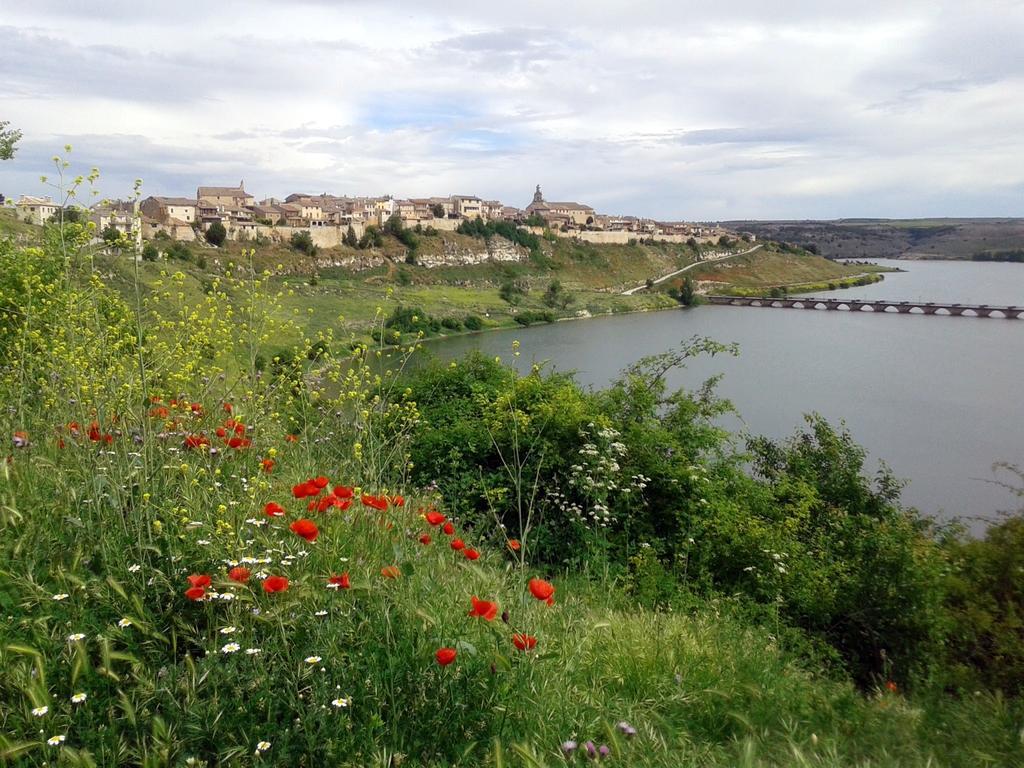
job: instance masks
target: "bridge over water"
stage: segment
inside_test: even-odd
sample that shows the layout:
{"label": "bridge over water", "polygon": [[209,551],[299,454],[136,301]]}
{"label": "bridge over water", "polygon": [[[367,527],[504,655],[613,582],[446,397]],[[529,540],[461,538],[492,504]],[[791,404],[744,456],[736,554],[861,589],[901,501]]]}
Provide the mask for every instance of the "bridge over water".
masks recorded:
{"label": "bridge over water", "polygon": [[715,295],[702,297],[709,303],[718,305],[815,310],[833,310],[857,312],[904,314],[941,315],[960,317],[985,317],[1017,319],[1024,315],[1024,307],[979,305],[880,300],[867,300],[801,297],[774,298],[768,297],[742,297]]}

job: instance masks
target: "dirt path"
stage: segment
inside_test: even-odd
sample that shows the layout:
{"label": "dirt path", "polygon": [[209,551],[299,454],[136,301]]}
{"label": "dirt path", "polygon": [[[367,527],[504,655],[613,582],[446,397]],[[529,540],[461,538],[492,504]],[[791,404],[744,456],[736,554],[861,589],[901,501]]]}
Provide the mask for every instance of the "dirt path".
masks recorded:
{"label": "dirt path", "polygon": [[[760,249],[763,245],[756,245],[750,249],[741,252],[703,261],[695,262],[680,269],[658,278],[654,280],[652,284],[656,285],[694,268],[705,265],[715,263],[750,254]],[[637,292],[648,287],[647,283],[640,285],[622,292],[622,295],[632,295]]]}

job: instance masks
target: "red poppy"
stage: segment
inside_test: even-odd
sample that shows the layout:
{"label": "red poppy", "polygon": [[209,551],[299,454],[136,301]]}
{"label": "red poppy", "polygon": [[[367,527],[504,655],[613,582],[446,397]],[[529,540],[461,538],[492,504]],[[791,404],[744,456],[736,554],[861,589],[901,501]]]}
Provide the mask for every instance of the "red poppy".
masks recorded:
{"label": "red poppy", "polygon": [[451,548],[456,551],[464,549],[465,545],[463,541],[459,538],[454,538],[450,543]]}
{"label": "red poppy", "polygon": [[424,532],[419,538],[419,542],[424,545],[428,545],[431,543],[432,539],[430,535]]}
{"label": "red poppy", "polygon": [[480,556],[479,550],[471,548],[467,548],[462,551],[467,560],[476,561]]}
{"label": "red poppy", "polygon": [[508,547],[513,551],[518,551],[522,548],[520,542],[516,539],[510,539],[507,543]]}
{"label": "red poppy", "polygon": [[231,403],[226,402],[222,405],[223,409],[226,413],[231,414],[233,410],[233,407]]}
{"label": "red poppy", "polygon": [[330,481],[327,477],[323,476],[318,476],[315,478],[311,479],[311,483],[317,487],[318,489],[322,489],[328,486]]}
{"label": "red poppy", "polygon": [[447,666],[455,660],[458,652],[453,648],[445,647],[437,650],[435,654],[435,659],[440,666]]}
{"label": "red poppy", "polygon": [[194,402],[190,404],[191,411],[195,414],[200,414],[202,411],[202,404]]}
{"label": "red poppy", "polygon": [[403,496],[399,495],[391,497],[390,501],[393,507],[400,507],[404,506],[405,501]]}
{"label": "red poppy", "polygon": [[334,487],[333,494],[340,499],[352,499],[354,496],[354,488],[352,487],[339,485]]}
{"label": "red poppy", "polygon": [[68,431],[73,435],[77,436],[80,431],[80,426],[78,422],[72,421],[67,426]]}
{"label": "red poppy", "polygon": [[98,423],[94,421],[90,426],[88,433],[89,439],[94,442],[98,442],[102,436],[99,427]]}
{"label": "red poppy", "polygon": [[292,492],[294,497],[298,499],[319,495],[321,488],[317,486],[313,480],[308,480],[292,487]]}
{"label": "red poppy", "polygon": [[383,495],[377,496],[363,493],[361,497],[362,505],[370,507],[382,511],[386,510],[388,505],[387,497]]}
{"label": "red poppy", "polygon": [[431,510],[426,513],[425,518],[428,523],[432,526],[437,526],[446,521],[445,515],[435,510]]}
{"label": "red poppy", "polygon": [[267,516],[276,517],[282,517],[286,514],[284,508],[276,502],[268,502],[264,508],[264,512]]}
{"label": "red poppy", "polygon": [[396,566],[392,565],[381,569],[381,574],[384,578],[391,579],[397,579],[400,574],[400,569]]}
{"label": "red poppy", "polygon": [[552,597],[548,597],[544,602],[549,606],[553,606],[555,604],[555,600],[553,596]]}
{"label": "red poppy", "polygon": [[332,575],[328,580],[328,585],[341,589],[349,589],[351,588],[349,573],[345,572],[340,575]]}
{"label": "red poppy", "polygon": [[233,449],[244,448],[251,446],[251,440],[243,437],[232,437],[227,442],[228,446]]}
{"label": "red poppy", "polygon": [[236,435],[244,435],[246,431],[246,424],[239,422],[233,424],[233,430]]}
{"label": "red poppy", "polygon": [[15,448],[23,448],[28,446],[29,442],[28,433],[24,431],[15,431],[13,434],[13,443]]}
{"label": "red poppy", "polygon": [[288,434],[285,437],[286,442],[295,443],[298,441],[298,436],[293,434]]}
{"label": "red poppy", "polygon": [[163,406],[156,406],[150,409],[149,413],[150,417],[166,419],[169,415],[169,411],[167,407]]}
{"label": "red poppy", "polygon": [[228,577],[233,581],[240,583],[247,583],[250,578],[251,574],[250,570],[243,566],[237,566],[229,570]]}
{"label": "red poppy", "polygon": [[522,633],[516,633],[512,635],[512,642],[516,648],[522,651],[531,650],[536,646],[537,642],[535,637]]}
{"label": "red poppy", "polygon": [[205,587],[211,585],[211,576],[204,574],[193,574],[186,577],[191,587]]}
{"label": "red poppy", "polygon": [[316,540],[319,534],[319,530],[316,524],[311,520],[303,518],[295,521],[290,526],[290,530],[307,541],[312,543]]}
{"label": "red poppy", "polygon": [[187,598],[194,601],[200,600],[205,596],[206,592],[203,587],[191,587],[183,592]]}
{"label": "red poppy", "polygon": [[555,587],[545,580],[537,578],[531,578],[528,585],[529,590],[536,599],[544,601],[550,600],[555,592]]}
{"label": "red poppy", "polygon": [[[351,499],[340,499],[332,493],[322,498],[315,505],[318,512],[323,512],[332,507],[339,509],[343,511],[347,509],[351,506]],[[309,509],[313,508],[314,503],[310,502]]]}
{"label": "red poppy", "polygon": [[898,693],[898,686],[893,680],[888,680],[885,685],[887,690],[892,693]]}
{"label": "red poppy", "polygon": [[471,597],[472,608],[468,615],[472,617],[478,617],[483,618],[487,621],[491,621],[497,616],[498,610],[498,604],[490,601],[481,600],[475,595]]}
{"label": "red poppy", "polygon": [[[194,434],[186,436],[184,443],[185,448],[190,449],[197,449],[205,446],[209,446],[210,442],[206,436],[201,434]],[[90,435],[90,439],[92,439],[91,434]]]}
{"label": "red poppy", "polygon": [[226,437],[227,433],[226,429],[223,427],[218,427],[215,431],[216,436],[222,439]]}
{"label": "red poppy", "polygon": [[262,469],[265,473],[270,474],[275,466],[275,460],[268,458],[263,458],[260,463]]}
{"label": "red poppy", "polygon": [[442,530],[447,535],[453,535],[455,531],[454,525],[450,521],[445,523]]}
{"label": "red poppy", "polygon": [[270,576],[263,581],[263,589],[267,594],[286,591],[288,589],[289,583],[288,578],[281,576]]}

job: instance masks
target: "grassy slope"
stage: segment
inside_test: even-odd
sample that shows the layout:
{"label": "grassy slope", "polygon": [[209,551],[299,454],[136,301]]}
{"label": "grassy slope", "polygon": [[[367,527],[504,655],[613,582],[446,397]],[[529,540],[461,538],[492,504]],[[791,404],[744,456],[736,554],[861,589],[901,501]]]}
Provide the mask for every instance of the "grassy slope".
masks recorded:
{"label": "grassy slope", "polygon": [[770,249],[762,249],[754,253],[717,264],[710,264],[694,269],[690,273],[695,280],[718,283],[723,287],[746,288],[767,288],[779,286],[793,286],[806,283],[839,280],[861,274],[867,271],[864,267],[840,264],[811,254],[792,254]]}
{"label": "grassy slope", "polygon": [[[961,702],[880,692],[866,696],[780,646],[767,628],[757,628],[720,605],[701,603],[682,613],[651,613],[627,601],[618,585],[596,576],[554,574],[557,603],[549,608],[531,597],[523,584],[536,570],[519,571],[487,532],[459,532],[484,555],[470,564],[416,513],[417,498],[383,516],[394,524],[383,528],[369,510],[314,515],[321,533],[314,547],[287,531],[304,506],[289,497],[287,487],[338,461],[341,445],[311,441],[292,448],[280,443],[273,483],[249,495],[234,477],[254,473],[255,455],[216,459],[224,484],[191,483],[204,462],[191,456],[194,469],[178,469],[178,457],[147,483],[148,500],[124,521],[118,506],[86,504],[79,493],[93,474],[118,478],[135,446],[117,441],[107,456],[84,447],[57,450],[53,440],[42,440],[0,477],[0,494],[24,517],[2,544],[20,549],[17,571],[0,571],[9,620],[0,630],[0,691],[5,697],[7,738],[28,744],[19,765],[41,765],[55,753],[36,735],[67,734],[65,749],[87,750],[98,765],[112,765],[142,744],[174,765],[195,754],[215,764],[391,766],[394,754],[423,766],[565,766],[557,745],[568,739],[610,744],[615,765],[666,767],[733,766],[1010,766],[1018,748],[1018,710],[988,695]],[[226,581],[224,560],[265,554],[274,560],[266,569],[291,579],[289,591],[275,595]],[[237,595],[232,602],[191,603],[182,596],[187,573],[211,573],[216,590]],[[466,617],[474,593],[510,612],[510,625]],[[352,592],[323,589],[327,573],[350,571]],[[514,630],[538,638],[536,651],[521,654],[510,646]],[[457,663],[440,669],[432,655],[441,645],[459,648]],[[265,499],[281,500],[289,516],[267,520],[260,510]],[[36,648],[48,682],[40,687],[31,654],[5,646]],[[615,733],[615,724],[625,719],[639,731],[632,740]],[[77,527],[52,526],[54,502]],[[103,663],[99,636],[120,656]],[[251,756],[262,739],[272,745],[258,762]],[[402,569],[395,581],[380,577],[387,564]],[[156,714],[172,727],[166,738],[154,724]],[[28,712],[45,701],[51,710],[41,718]],[[78,691],[89,695],[82,706],[67,703]],[[278,442],[257,432],[259,450]],[[242,646],[233,656],[219,649],[230,641]],[[427,547],[415,540],[425,530],[435,535]],[[341,710],[330,702],[337,697],[352,697]],[[262,651],[257,659],[241,652],[254,646]],[[68,646],[71,631],[87,637]],[[335,480],[358,480],[342,469]],[[127,614],[132,627],[115,626]]]}

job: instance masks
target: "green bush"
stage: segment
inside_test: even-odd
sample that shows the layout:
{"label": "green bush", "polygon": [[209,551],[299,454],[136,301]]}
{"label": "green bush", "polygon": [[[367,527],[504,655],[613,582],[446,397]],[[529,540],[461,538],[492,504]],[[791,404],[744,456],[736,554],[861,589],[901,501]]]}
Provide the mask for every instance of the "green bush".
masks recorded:
{"label": "green bush", "polygon": [[217,247],[222,246],[225,241],[227,236],[227,232],[223,224],[219,222],[215,222],[207,228],[205,235],[206,241]]}
{"label": "green bush", "polygon": [[517,314],[514,319],[516,323],[522,326],[527,326],[540,323],[549,323],[554,322],[555,318],[552,312],[546,311],[524,311]]}
{"label": "green bush", "polygon": [[317,254],[318,248],[313,241],[310,231],[302,231],[294,232],[291,236],[289,243],[292,248],[311,257]]}
{"label": "green bush", "polygon": [[478,331],[482,329],[484,324],[483,319],[476,315],[469,314],[463,319],[463,324],[468,331]]}

